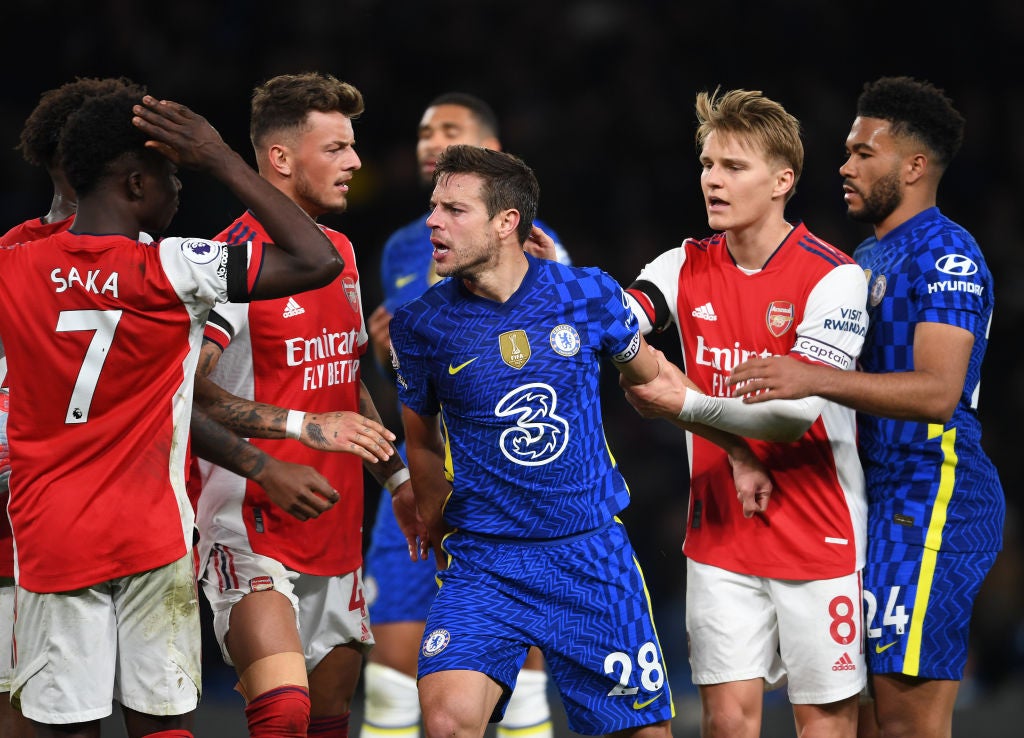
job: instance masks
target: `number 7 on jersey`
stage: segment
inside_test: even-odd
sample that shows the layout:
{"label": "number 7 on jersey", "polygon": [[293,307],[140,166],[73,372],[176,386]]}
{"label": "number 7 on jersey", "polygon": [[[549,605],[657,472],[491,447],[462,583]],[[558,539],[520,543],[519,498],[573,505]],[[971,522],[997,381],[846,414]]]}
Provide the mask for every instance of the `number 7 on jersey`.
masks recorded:
{"label": "number 7 on jersey", "polygon": [[78,311],[62,311],[59,316],[56,328],[56,332],[95,331],[86,352],[71,396],[65,421],[68,425],[87,422],[92,399],[118,324],[122,314],[122,310],[80,310]]}

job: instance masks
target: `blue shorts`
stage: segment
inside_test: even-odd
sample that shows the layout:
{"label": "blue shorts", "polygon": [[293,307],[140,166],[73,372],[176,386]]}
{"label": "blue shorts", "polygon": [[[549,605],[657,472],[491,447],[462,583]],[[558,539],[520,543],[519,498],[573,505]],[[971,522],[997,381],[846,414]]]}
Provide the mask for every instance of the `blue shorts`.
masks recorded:
{"label": "blue shorts", "polygon": [[867,559],[864,575],[865,616],[869,673],[877,674],[899,673],[928,679],[961,680],[967,659],[969,624],[974,601],[985,577],[994,563],[996,552],[945,552],[873,538],[869,533]]}
{"label": "blue shorts", "polygon": [[390,495],[382,491],[371,536],[371,542],[365,557],[363,578],[371,621],[374,625],[397,622],[423,622],[437,593],[436,568],[433,556],[424,561],[411,561],[406,541],[394,517]]}
{"label": "blue shorts", "polygon": [[610,733],[671,719],[675,711],[643,577],[622,524],[617,521],[594,531],[553,541],[527,542],[454,533],[445,540],[445,550],[451,555],[449,568],[439,574],[441,587],[429,614],[419,657],[418,677],[445,670],[473,670],[487,675],[505,688],[491,721],[500,720],[530,644],[539,646],[561,695],[572,731],[590,735]]}

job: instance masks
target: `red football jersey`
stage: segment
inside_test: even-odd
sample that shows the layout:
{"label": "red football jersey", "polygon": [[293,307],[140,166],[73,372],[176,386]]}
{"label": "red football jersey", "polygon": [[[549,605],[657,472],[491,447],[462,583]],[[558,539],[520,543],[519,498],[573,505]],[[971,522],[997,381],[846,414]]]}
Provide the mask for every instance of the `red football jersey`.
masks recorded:
{"label": "red football jersey", "polygon": [[[0,246],[6,246],[36,240],[68,229],[74,220],[74,214],[64,219],[50,223],[44,223],[41,218],[31,219],[13,227],[0,238]],[[14,577],[14,567],[13,538],[8,517],[0,514],[0,577]],[[0,371],[0,386],[7,386],[6,375],[6,360],[2,360],[4,365]]]}
{"label": "red football jersey", "polygon": [[[864,340],[864,274],[848,256],[812,235],[800,223],[760,271],[750,273],[738,267],[728,252],[724,233],[701,241],[688,240],[680,247],[664,253],[644,269],[630,290],[644,309],[648,325],[663,325],[669,317],[679,328],[686,373],[706,395],[731,396],[725,383],[732,368],[751,356],[785,355],[851,369]],[[748,441],[770,472],[775,486],[765,516],[743,517],[725,452],[705,439],[687,434],[691,478],[689,515],[683,553],[694,560],[736,572],[781,579],[803,580],[832,578],[851,573],[863,566],[866,511],[864,480],[856,449],[855,415],[852,410],[827,402],[822,413],[800,440],[793,443]]]}
{"label": "red football jersey", "polygon": [[[346,236],[329,228],[323,228],[346,264],[342,273],[330,285],[286,298],[243,304],[232,303],[216,307],[210,316],[205,335],[224,349],[210,379],[239,397],[306,412],[359,411],[360,359],[368,344],[363,317],[359,281],[352,245]],[[306,574],[330,576],[354,572],[362,563],[363,478],[362,459],[352,454],[317,451],[290,439],[251,439],[252,443],[279,459],[312,466],[329,479],[341,499],[320,517],[302,523],[271,502],[259,485],[200,459],[202,488],[198,509],[201,555],[205,556],[214,543],[251,550]],[[267,234],[249,211],[218,235],[217,240],[265,242]]]}
{"label": "red football jersey", "polygon": [[35,218],[24,222],[12,228],[0,237],[0,246],[5,246],[37,240],[66,230],[70,227],[76,217],[72,215],[62,220],[48,223],[43,223],[41,218]]}
{"label": "red football jersey", "polygon": [[[208,240],[171,238],[152,245],[120,236],[78,235],[65,232],[28,244],[0,248],[0,332],[8,352],[11,404],[8,428],[12,459],[9,512],[14,533],[17,577],[21,587],[38,592],[69,591],[164,565],[182,557],[191,546],[194,517],[185,493],[185,459],[195,366],[207,312],[215,302],[227,300],[231,275],[246,271],[249,248],[230,249]],[[247,282],[250,286],[260,266],[262,249],[254,250]]]}

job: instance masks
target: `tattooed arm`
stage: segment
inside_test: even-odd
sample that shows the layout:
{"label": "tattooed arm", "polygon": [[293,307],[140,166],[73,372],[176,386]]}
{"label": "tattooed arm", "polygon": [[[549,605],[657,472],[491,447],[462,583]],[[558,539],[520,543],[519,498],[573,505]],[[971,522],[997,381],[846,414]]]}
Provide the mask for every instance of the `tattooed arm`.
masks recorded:
{"label": "tattooed arm", "polygon": [[[274,439],[287,438],[290,409],[244,399],[231,394],[208,378],[223,353],[217,344],[208,340],[203,342],[195,379],[195,405],[204,410],[213,419],[241,436]],[[299,413],[303,419],[295,437],[302,443],[314,449],[351,453],[360,456],[365,462],[388,461],[396,452],[391,443],[396,436],[381,424],[377,415],[375,420],[350,411],[335,411],[323,413]]]}
{"label": "tattooed arm", "polygon": [[314,518],[332,507],[340,498],[327,479],[311,467],[282,461],[257,448],[218,423],[199,407],[194,407],[191,422],[192,452],[200,457],[261,485],[271,501],[299,520]]}

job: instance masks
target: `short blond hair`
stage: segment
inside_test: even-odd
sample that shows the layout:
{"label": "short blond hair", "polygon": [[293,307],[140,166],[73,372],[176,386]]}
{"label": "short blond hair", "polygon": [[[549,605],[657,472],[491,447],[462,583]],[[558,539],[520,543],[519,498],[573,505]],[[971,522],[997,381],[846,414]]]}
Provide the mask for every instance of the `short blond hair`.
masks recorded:
{"label": "short blond hair", "polygon": [[699,92],[696,98],[696,110],[698,125],[696,140],[698,154],[702,151],[706,138],[713,132],[720,132],[728,136],[736,136],[749,142],[763,153],[769,161],[779,161],[792,168],[794,173],[794,183],[787,195],[787,200],[795,193],[796,185],[802,172],[804,156],[800,122],[780,104],[763,95],[762,91],[753,91],[738,89],[720,93],[717,88],[713,93]]}

